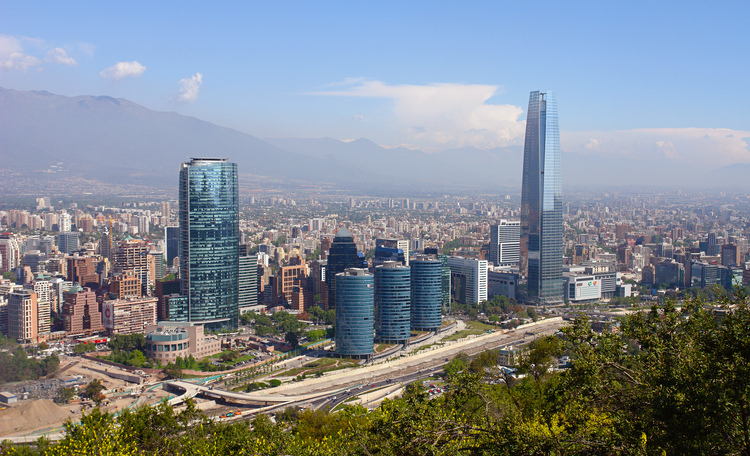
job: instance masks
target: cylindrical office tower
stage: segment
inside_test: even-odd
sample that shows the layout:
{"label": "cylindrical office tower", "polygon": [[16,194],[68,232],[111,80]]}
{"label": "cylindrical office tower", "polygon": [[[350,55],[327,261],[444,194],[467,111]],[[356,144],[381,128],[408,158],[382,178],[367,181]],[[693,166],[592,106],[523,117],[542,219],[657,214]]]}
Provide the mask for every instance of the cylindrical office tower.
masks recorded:
{"label": "cylindrical office tower", "polygon": [[411,329],[425,331],[436,331],[441,327],[442,311],[442,300],[443,266],[442,261],[434,257],[423,255],[410,262],[411,274]]}
{"label": "cylindrical office tower", "polygon": [[383,265],[375,267],[375,277],[376,339],[381,342],[392,343],[406,343],[410,337],[411,307],[411,269],[396,261],[387,261]]}
{"label": "cylindrical office tower", "polygon": [[371,356],[374,351],[374,284],[373,275],[364,269],[356,268],[350,268],[335,276],[336,286],[336,316],[335,351],[337,355],[342,356],[365,358]]}

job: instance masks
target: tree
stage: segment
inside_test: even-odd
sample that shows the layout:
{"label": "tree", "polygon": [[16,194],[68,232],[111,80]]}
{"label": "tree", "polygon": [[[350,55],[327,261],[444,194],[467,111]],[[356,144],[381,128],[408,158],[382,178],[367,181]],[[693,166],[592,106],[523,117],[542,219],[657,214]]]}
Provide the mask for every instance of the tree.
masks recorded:
{"label": "tree", "polygon": [[181,379],[183,375],[182,368],[179,364],[175,363],[176,364],[168,363],[163,372],[168,376],[173,379]]}
{"label": "tree", "polygon": [[100,404],[103,399],[101,392],[104,388],[104,387],[101,381],[97,379],[94,379],[85,386],[84,391],[84,395],[88,398],[95,402],[97,405]]}
{"label": "tree", "polygon": [[58,391],[58,395],[56,401],[60,403],[67,404],[74,395],[75,397],[75,389],[72,387],[63,387]]}
{"label": "tree", "polygon": [[299,345],[299,341],[297,333],[291,331],[286,333],[285,337],[285,341],[289,343],[293,348],[297,348]]}
{"label": "tree", "polygon": [[73,353],[76,354],[82,354],[92,352],[96,350],[95,344],[91,343],[78,343],[73,349]]}

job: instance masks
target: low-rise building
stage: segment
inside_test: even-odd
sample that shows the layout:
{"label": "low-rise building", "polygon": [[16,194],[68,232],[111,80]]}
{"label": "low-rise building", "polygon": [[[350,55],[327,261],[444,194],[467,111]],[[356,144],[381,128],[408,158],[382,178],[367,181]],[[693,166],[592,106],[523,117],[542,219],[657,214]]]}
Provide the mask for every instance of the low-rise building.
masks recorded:
{"label": "low-rise building", "polygon": [[159,322],[158,324],[146,329],[146,350],[145,354],[147,358],[160,361],[164,364],[175,361],[177,357],[185,358],[191,355],[197,359],[203,358],[221,352],[221,343],[218,337],[205,335],[203,325],[199,325],[188,322]]}

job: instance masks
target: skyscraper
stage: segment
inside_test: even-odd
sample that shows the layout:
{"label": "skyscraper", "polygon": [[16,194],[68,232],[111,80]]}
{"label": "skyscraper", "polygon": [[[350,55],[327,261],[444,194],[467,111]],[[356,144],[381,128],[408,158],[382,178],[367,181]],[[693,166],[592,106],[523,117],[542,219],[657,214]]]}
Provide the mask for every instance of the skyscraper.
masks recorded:
{"label": "skyscraper", "polygon": [[336,288],[338,290],[336,306],[336,316],[335,351],[337,355],[364,358],[371,356],[374,350],[374,299],[373,276],[364,269],[356,268],[349,268],[335,276]]}
{"label": "skyscraper", "polygon": [[349,268],[357,268],[362,267],[362,260],[357,253],[357,248],[352,236],[345,228],[341,228],[336,234],[331,245],[327,261],[327,266],[326,273],[328,289],[328,309],[334,309],[337,303],[336,296],[336,275],[343,272]]}
{"label": "skyscraper", "polygon": [[189,162],[181,164],[179,186],[180,270],[181,294],[187,297],[186,321],[204,324],[209,329],[237,326],[239,317],[238,303],[239,251],[239,202],[237,165],[221,158],[194,158]]}
{"label": "skyscraper", "polygon": [[179,256],[179,250],[180,234],[179,227],[175,226],[169,226],[165,228],[166,248],[166,258],[168,267],[172,266],[174,258]]}
{"label": "skyscraper", "polygon": [[389,261],[375,268],[374,279],[375,279],[376,333],[376,339],[383,342],[398,343],[407,343],[410,337],[411,287],[411,269],[395,261]]}
{"label": "skyscraper", "polygon": [[553,93],[531,92],[527,116],[524,155],[522,193],[520,247],[521,273],[527,276],[527,286],[521,295],[522,299],[539,304],[557,304],[563,301],[563,285],[562,268],[563,246],[561,173],[561,164],[557,110],[556,100]]}
{"label": "skyscraper", "polygon": [[411,329],[426,331],[436,331],[441,327],[443,295],[442,297],[443,279],[443,262],[434,256],[418,256],[410,263],[411,275]]}

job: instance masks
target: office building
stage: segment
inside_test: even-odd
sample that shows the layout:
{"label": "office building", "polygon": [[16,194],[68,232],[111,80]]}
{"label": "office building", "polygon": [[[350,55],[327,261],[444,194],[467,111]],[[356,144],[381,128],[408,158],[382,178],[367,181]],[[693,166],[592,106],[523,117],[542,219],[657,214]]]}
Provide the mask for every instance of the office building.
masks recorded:
{"label": "office building", "polygon": [[496,266],[518,266],[520,254],[520,221],[500,220],[499,224],[491,226],[491,230],[489,252],[489,261]]}
{"label": "office building", "polygon": [[411,269],[394,260],[376,267],[374,275],[376,320],[375,318],[376,338],[379,342],[391,343],[407,343],[410,337],[411,309]]}
{"label": "office building", "polygon": [[103,330],[101,315],[95,293],[88,288],[82,288],[76,284],[64,293],[64,301],[62,314],[64,329],[70,335],[88,335],[99,332]]}
{"label": "office building", "polygon": [[593,275],[575,273],[570,272],[563,273],[566,286],[565,289],[565,299],[572,303],[591,302],[595,302],[601,300],[601,281],[597,280]]}
{"label": "office building", "polygon": [[536,91],[531,93],[527,115],[524,151],[521,215],[520,254],[520,273],[526,277],[527,284],[521,297],[524,301],[546,305],[563,303],[563,284],[562,271],[563,249],[563,234],[560,148],[556,100],[553,93],[544,93]]}
{"label": "office building", "polygon": [[37,343],[38,333],[37,295],[31,290],[16,290],[8,295],[8,336],[16,340],[21,343]]}
{"label": "office building", "polygon": [[336,288],[336,316],[335,353],[340,356],[360,358],[368,358],[374,353],[374,276],[362,268],[349,268],[335,276]]}
{"label": "office building", "polygon": [[161,322],[146,329],[146,344],[145,357],[158,361],[164,364],[175,361],[177,357],[186,358],[193,356],[196,360],[221,352],[221,341],[217,336],[205,335],[203,326],[185,322]]}
{"label": "office building", "polygon": [[143,298],[141,299],[131,299],[104,301],[102,304],[102,323],[104,328],[110,336],[119,334],[123,335],[139,333],[143,334],[149,326],[157,325],[157,298]]}
{"label": "office building", "polygon": [[396,251],[400,250],[401,256],[403,260],[399,259],[399,261],[403,261],[404,266],[409,266],[409,240],[399,239],[376,239],[376,251],[378,247],[383,247],[389,249],[395,249]]}
{"label": "office building", "polygon": [[165,228],[166,248],[166,257],[167,263],[170,267],[173,264],[174,258],[179,256],[180,236],[179,227],[175,226],[169,226]]}
{"label": "office building", "polygon": [[237,327],[239,320],[238,296],[239,292],[239,202],[237,164],[218,158],[195,158],[188,162],[181,164],[179,186],[180,270],[181,294],[187,297],[187,319],[191,322],[203,324],[210,330],[226,327]]}
{"label": "office building", "polygon": [[[257,255],[241,255],[239,257],[239,276],[238,281],[239,285],[238,304],[240,314],[246,313],[258,307],[258,276]],[[245,253],[248,251],[245,248]]]}
{"label": "office building", "polygon": [[353,237],[345,228],[341,228],[336,234],[331,245],[327,259],[326,276],[332,279],[327,281],[328,291],[328,309],[334,309],[337,303],[336,294],[337,281],[335,279],[336,275],[350,268],[358,268],[362,267],[362,258],[358,255],[356,245]]}
{"label": "office building", "polygon": [[451,273],[452,299],[455,301],[466,304],[471,303],[479,303],[487,300],[487,278],[488,262],[484,260],[451,256],[447,258]]}
{"label": "office building", "polygon": [[57,235],[58,247],[58,251],[61,253],[70,255],[80,249],[79,238],[79,232],[69,232],[62,232]]}
{"label": "office building", "polygon": [[488,270],[488,286],[487,290],[488,300],[495,296],[505,296],[512,299],[516,299],[516,295],[519,279],[519,273],[507,269],[500,269],[496,270]]}
{"label": "office building", "polygon": [[411,329],[423,331],[435,331],[439,329],[442,323],[442,311],[443,297],[442,293],[443,279],[443,262],[434,255],[419,255],[410,262],[411,276]]}

